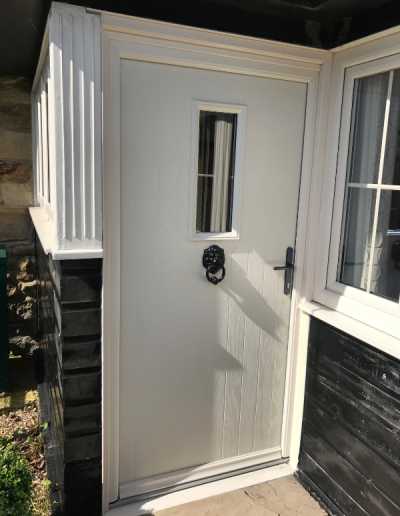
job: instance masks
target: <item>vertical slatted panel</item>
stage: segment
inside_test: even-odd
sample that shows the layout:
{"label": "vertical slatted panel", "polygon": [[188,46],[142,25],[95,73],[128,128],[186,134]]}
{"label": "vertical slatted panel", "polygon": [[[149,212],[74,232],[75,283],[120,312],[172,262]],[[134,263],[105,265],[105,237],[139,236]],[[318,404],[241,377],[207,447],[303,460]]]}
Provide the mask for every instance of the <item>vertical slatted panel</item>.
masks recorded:
{"label": "vertical slatted panel", "polygon": [[59,249],[102,249],[102,223],[101,130],[101,20],[99,15],[88,14],[84,8],[72,7],[62,4],[54,4],[51,11],[50,22],[50,59],[52,76],[50,96],[52,124],[54,128],[54,178],[56,182],[57,208],[57,237]]}
{"label": "vertical slatted panel", "polygon": [[400,381],[400,361],[316,319],[311,318],[307,372],[306,396],[299,470],[300,478],[318,494],[323,496],[334,512],[354,516],[400,516],[400,496],[398,487],[400,480]]}

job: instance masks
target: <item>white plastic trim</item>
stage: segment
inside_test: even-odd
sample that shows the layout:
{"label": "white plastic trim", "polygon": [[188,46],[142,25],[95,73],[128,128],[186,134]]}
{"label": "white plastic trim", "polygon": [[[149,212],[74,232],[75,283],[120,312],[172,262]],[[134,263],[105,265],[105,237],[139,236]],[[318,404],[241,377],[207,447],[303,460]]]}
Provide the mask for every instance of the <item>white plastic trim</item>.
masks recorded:
{"label": "white plastic trim", "polygon": [[252,472],[209,483],[190,488],[185,490],[172,493],[147,500],[138,502],[130,503],[126,505],[113,508],[105,514],[107,516],[137,516],[147,514],[151,512],[158,511],[225,493],[271,481],[293,475],[295,469],[288,464],[281,464]]}
{"label": "white plastic trim", "polygon": [[[194,100],[192,108],[192,132],[191,155],[191,185],[190,200],[191,204],[189,230],[189,241],[235,240],[239,238],[240,206],[242,177],[245,134],[246,106],[206,102]],[[200,232],[196,232],[197,195],[198,165],[199,129],[199,115],[202,110],[226,113],[232,113],[237,114],[236,143],[234,165],[234,180],[232,214],[232,228],[230,232],[212,233]]]}
{"label": "white plastic trim", "polygon": [[45,254],[51,253],[54,247],[54,225],[47,215],[42,207],[33,207],[29,209],[32,220]]}
{"label": "white plastic trim", "polygon": [[[50,252],[59,259],[76,258],[88,258],[102,255],[102,92],[101,69],[102,50],[101,37],[101,15],[87,12],[85,8],[56,3],[52,3],[32,93],[33,102],[43,81],[42,76],[47,69],[48,77],[48,107],[51,202],[51,211],[43,206],[55,223],[46,232],[53,231],[53,243]],[[34,127],[33,142],[40,147],[40,131]],[[40,183],[35,181],[35,199],[44,205],[39,193]],[[47,55],[49,59],[46,67]]]}
{"label": "white plastic trim", "polygon": [[[400,66],[400,27],[395,30],[383,33],[377,38],[369,38],[362,44],[352,44],[335,53],[333,61],[326,148],[320,213],[316,212],[315,216],[319,221],[319,229],[315,236],[315,243],[310,250],[316,256],[315,279],[312,291],[304,300],[317,302],[363,325],[371,331],[376,330],[390,338],[400,339],[400,308],[398,304],[337,282],[336,277],[340,240],[346,177],[347,154],[349,142],[351,108],[353,99],[353,85],[356,78],[371,75]],[[380,347],[380,340],[376,340],[375,346]],[[397,340],[397,347],[400,347],[400,340]]]}
{"label": "white plastic trim", "polygon": [[68,250],[59,250],[55,248],[54,229],[54,223],[49,218],[45,211],[42,207],[31,207],[29,211],[36,231],[42,246],[45,254],[51,254],[54,260],[102,258],[103,254],[103,249],[90,249]]}
{"label": "white plastic trim", "polygon": [[300,303],[299,307],[303,312],[312,316],[372,346],[378,350],[385,352],[400,360],[400,352],[399,339],[348,316],[315,302]]}
{"label": "white plastic trim", "polygon": [[140,480],[120,485],[120,497],[121,499],[138,495],[143,493],[155,491],[159,489],[195,481],[208,477],[216,476],[229,471],[234,471],[280,459],[281,457],[281,448],[277,447],[266,451],[252,453],[245,455],[215,462],[194,468],[190,468],[170,473],[155,476],[149,479]]}
{"label": "white plastic trim", "polygon": [[312,291],[315,255],[309,252],[310,238],[315,245],[315,234],[308,228],[317,226],[321,184],[319,171],[323,164],[326,133],[327,107],[330,83],[331,53],[268,41],[208,31],[107,13],[103,13],[104,157],[104,222],[103,359],[103,512],[107,511],[110,503],[118,499],[119,490],[118,471],[119,424],[119,368],[120,238],[119,202],[120,198],[120,59],[131,59],[228,72],[307,83],[308,87],[301,185],[296,243],[298,272],[295,276],[292,302],[283,429],[281,442],[283,456],[289,456],[292,464],[297,464],[302,413],[294,408],[301,405],[304,394],[305,364],[304,355],[308,346],[297,338],[299,326],[304,329],[306,317],[298,317],[297,303]]}

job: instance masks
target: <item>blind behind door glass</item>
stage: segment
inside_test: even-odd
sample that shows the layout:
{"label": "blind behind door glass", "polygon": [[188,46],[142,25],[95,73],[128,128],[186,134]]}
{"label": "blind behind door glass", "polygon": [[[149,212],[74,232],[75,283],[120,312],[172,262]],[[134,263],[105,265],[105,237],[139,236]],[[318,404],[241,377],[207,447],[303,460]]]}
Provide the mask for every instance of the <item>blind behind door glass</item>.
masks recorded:
{"label": "blind behind door glass", "polygon": [[196,228],[196,232],[203,233],[230,232],[232,228],[232,207],[234,175],[234,162],[236,139],[237,114],[218,112],[200,111],[197,192]]}

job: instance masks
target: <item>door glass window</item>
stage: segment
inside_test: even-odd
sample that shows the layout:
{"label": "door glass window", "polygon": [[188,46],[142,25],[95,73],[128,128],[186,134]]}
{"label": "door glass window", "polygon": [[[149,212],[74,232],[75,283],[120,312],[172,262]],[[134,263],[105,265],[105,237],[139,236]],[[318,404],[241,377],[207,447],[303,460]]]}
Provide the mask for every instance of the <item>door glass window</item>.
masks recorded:
{"label": "door glass window", "polygon": [[355,80],[350,148],[349,152],[345,210],[343,218],[340,259],[337,278],[339,282],[397,302],[399,298],[400,287],[400,69]]}
{"label": "door glass window", "polygon": [[200,111],[199,124],[199,138],[198,161],[196,225],[196,233],[211,233],[230,232],[232,228],[233,189],[234,183],[234,163],[236,140],[237,114],[220,112]]}

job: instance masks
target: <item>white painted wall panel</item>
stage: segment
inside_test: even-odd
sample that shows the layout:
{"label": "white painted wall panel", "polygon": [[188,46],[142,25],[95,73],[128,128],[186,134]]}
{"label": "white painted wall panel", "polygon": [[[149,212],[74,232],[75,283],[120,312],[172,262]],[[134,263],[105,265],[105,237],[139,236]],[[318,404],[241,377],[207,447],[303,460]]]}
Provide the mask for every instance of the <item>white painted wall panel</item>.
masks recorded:
{"label": "white painted wall panel", "polygon": [[[65,251],[75,251],[90,256],[90,250],[102,250],[102,128],[101,15],[88,13],[85,8],[53,3],[50,12],[48,23],[48,46],[42,47],[42,54],[49,53],[49,79],[48,83],[49,109],[50,181],[51,215],[54,215],[54,235],[53,254]],[[37,93],[43,81],[34,79],[33,99],[38,98]],[[37,183],[38,195],[48,197],[40,179]],[[39,148],[44,141],[39,128],[36,132],[35,139]]]}

